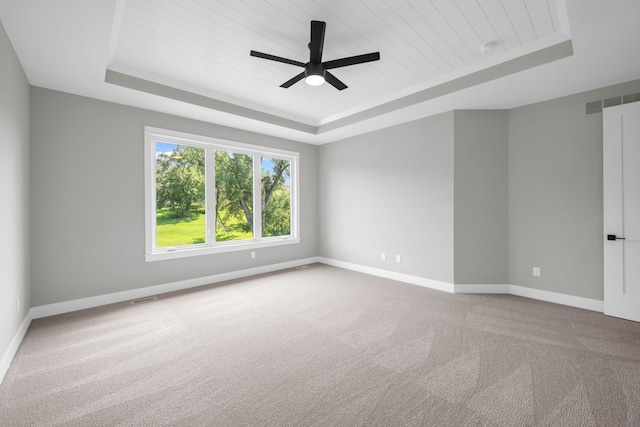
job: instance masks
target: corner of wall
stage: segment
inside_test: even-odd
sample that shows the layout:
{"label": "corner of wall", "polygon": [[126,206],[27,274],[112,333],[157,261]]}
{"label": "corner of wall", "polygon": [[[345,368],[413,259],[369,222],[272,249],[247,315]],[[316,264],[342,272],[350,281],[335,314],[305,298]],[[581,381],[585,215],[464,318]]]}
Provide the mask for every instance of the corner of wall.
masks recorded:
{"label": "corner of wall", "polygon": [[4,376],[24,334],[30,322],[29,309],[31,302],[30,277],[29,214],[30,110],[29,82],[1,22],[0,23],[0,61],[3,73],[0,82],[0,127],[4,135],[0,140],[0,150],[3,154],[2,172],[4,177],[0,182],[0,193],[3,199],[3,206],[10,206],[10,209],[0,209],[0,223],[7,224],[3,231],[3,241],[0,247],[0,269],[3,277],[0,298],[0,354],[2,358],[0,364],[0,377]]}
{"label": "corner of wall", "polygon": [[479,284],[508,283],[508,275],[508,114],[506,110],[456,110],[454,117],[454,283],[460,284],[474,283]]}

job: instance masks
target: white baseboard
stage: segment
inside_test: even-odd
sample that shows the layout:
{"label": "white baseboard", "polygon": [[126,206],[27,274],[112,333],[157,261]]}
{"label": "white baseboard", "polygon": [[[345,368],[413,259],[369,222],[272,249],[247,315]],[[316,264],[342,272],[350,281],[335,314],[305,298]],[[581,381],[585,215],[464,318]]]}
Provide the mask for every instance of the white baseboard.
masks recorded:
{"label": "white baseboard", "polygon": [[514,285],[509,285],[509,293],[513,295],[564,305],[584,309],[599,312],[604,312],[604,303],[603,301],[553,292]]}
{"label": "white baseboard", "polygon": [[505,284],[455,284],[454,287],[455,293],[474,294],[509,294],[509,286],[511,285]]}
{"label": "white baseboard", "polygon": [[320,257],[316,260],[325,264],[399,281],[426,287],[451,293],[484,294],[509,294],[569,306],[599,312],[604,312],[604,305],[603,301],[542,290],[507,284],[453,284],[446,282],[436,281],[424,278],[356,264]]}
{"label": "white baseboard", "polygon": [[1,384],[20,345],[27,331],[32,319],[32,308],[27,313],[14,337],[11,342],[9,346],[5,352],[0,363],[0,384]]}
{"label": "white baseboard", "polygon": [[275,264],[208,276],[163,284],[114,293],[33,307],[31,310],[33,319],[41,318],[76,311],[126,301],[157,295],[164,293],[178,291],[220,282],[231,280],[287,269],[318,262],[316,257]]}
{"label": "white baseboard", "polygon": [[364,273],[380,277],[434,289],[450,293],[454,293],[454,285],[447,282],[438,281],[416,276],[360,265],[326,258],[322,257],[318,257],[317,261],[329,265],[350,270]]}

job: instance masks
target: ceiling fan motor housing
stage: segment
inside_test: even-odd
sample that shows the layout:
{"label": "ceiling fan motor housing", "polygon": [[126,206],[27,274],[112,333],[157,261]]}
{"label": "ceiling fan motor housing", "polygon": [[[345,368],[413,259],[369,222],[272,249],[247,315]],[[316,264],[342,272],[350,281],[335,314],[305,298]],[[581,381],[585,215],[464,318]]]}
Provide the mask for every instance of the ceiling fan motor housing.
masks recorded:
{"label": "ceiling fan motor housing", "polygon": [[322,63],[318,63],[308,62],[305,66],[305,78],[311,75],[315,75],[322,76],[323,80],[325,77],[325,71],[326,71]]}

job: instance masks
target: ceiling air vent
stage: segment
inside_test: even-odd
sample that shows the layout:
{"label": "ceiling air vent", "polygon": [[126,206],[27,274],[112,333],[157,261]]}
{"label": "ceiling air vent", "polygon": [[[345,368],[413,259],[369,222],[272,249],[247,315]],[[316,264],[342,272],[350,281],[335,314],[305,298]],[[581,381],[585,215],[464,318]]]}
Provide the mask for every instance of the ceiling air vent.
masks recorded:
{"label": "ceiling air vent", "polygon": [[640,102],[640,92],[636,92],[638,93],[629,94],[607,98],[603,100],[591,101],[586,103],[585,111],[586,115],[590,115],[597,114],[601,113],[604,108],[635,102]]}
{"label": "ceiling air vent", "polygon": [[586,115],[588,115],[597,114],[602,112],[602,102],[603,101],[599,100],[597,101],[593,101],[586,103]]}
{"label": "ceiling air vent", "polygon": [[640,92],[637,93],[624,95],[623,98],[623,104],[631,103],[640,101]]}
{"label": "ceiling air vent", "polygon": [[612,107],[613,106],[620,105],[622,102],[621,96],[615,96],[617,97],[613,97],[605,99],[604,98],[603,104],[604,102],[604,108]]}

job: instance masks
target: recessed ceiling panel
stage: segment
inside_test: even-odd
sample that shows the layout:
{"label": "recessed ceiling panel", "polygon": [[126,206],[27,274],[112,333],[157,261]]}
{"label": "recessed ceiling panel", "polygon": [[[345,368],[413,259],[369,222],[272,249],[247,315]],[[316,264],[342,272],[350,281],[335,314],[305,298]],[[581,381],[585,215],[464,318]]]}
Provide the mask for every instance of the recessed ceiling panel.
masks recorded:
{"label": "recessed ceiling panel", "polygon": [[[560,31],[556,0],[388,0],[346,1],[272,0],[268,1],[218,0],[126,0],[109,66],[113,70],[272,114],[314,125],[321,124],[331,117],[337,117],[378,105],[437,79],[441,80],[463,69],[506,55],[511,51],[550,37]],[[333,70],[333,74],[349,86],[341,92],[328,84],[313,88],[300,81],[286,90],[278,86],[304,70],[299,67],[252,57],[248,53],[254,50],[307,63],[309,59],[310,20],[321,20],[327,23],[323,56],[323,61],[379,51],[382,60]],[[493,42],[494,48],[488,53],[481,52],[480,45]]]}

